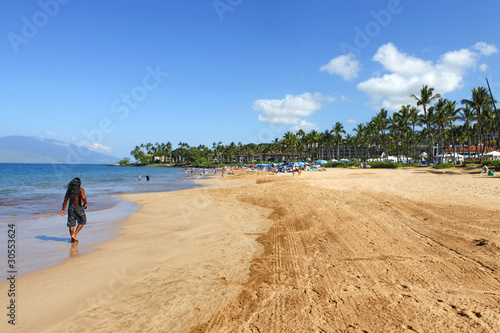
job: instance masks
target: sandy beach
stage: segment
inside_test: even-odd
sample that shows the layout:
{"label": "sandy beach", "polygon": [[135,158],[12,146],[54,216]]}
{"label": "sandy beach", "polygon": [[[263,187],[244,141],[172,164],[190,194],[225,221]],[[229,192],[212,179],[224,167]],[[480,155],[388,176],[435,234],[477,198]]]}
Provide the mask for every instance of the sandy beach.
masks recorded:
{"label": "sandy beach", "polygon": [[[63,264],[16,279],[16,326],[9,325],[4,313],[0,331],[37,332],[402,332],[500,332],[500,177],[480,175],[472,168],[455,168],[442,171],[428,168],[391,169],[329,169],[324,172],[304,172],[299,176],[245,172],[205,181],[209,187],[163,193],[126,195],[122,197],[141,206],[117,231],[122,235],[99,245],[98,251],[68,259]],[[6,314],[8,282],[2,282],[0,300]],[[84,247],[83,229],[77,246]]]}

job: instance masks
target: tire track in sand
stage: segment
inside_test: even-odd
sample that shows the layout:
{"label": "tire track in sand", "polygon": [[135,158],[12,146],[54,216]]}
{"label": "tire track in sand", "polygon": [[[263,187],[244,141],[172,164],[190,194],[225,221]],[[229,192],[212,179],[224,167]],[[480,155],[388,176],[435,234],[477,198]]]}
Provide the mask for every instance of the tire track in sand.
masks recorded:
{"label": "tire track in sand", "polygon": [[[500,331],[498,270],[482,271],[478,262],[466,258],[459,242],[450,245],[451,234],[433,233],[425,219],[439,221],[443,218],[438,206],[426,201],[425,209],[405,198],[360,191],[320,189],[309,186],[306,179],[277,178],[266,182],[257,183],[254,189],[242,189],[233,192],[240,201],[275,210],[269,217],[275,221],[269,232],[258,238],[265,251],[253,260],[248,281],[237,299],[205,323],[192,329],[193,332],[324,332],[355,330],[360,331],[462,331],[481,332],[487,330]],[[473,213],[483,220],[491,217],[478,210]],[[440,221],[450,230],[453,222]]]}

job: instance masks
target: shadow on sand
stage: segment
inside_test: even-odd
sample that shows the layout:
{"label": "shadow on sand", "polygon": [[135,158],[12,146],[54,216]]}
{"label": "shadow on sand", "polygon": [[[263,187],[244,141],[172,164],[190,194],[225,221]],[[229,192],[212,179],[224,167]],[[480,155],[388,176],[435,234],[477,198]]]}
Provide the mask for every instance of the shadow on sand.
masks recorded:
{"label": "shadow on sand", "polygon": [[45,241],[52,241],[61,242],[70,243],[72,238],[51,237],[53,236],[37,236],[34,238],[39,239]]}

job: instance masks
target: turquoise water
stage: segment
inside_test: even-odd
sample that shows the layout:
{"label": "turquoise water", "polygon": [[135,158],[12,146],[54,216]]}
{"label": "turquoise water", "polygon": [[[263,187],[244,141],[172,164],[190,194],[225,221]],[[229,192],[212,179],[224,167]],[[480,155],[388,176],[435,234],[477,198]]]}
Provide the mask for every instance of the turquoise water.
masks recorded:
{"label": "turquoise water", "polygon": [[[15,225],[15,269],[18,275],[25,275],[41,269],[60,264],[64,261],[94,251],[99,244],[116,236],[120,226],[118,223],[141,207],[118,198],[119,194],[172,191],[195,187],[194,179],[180,169],[157,167],[124,167],[89,165],[12,164],[0,164],[0,254],[0,278],[4,279],[8,270],[7,261],[8,231],[11,225]],[[80,242],[76,245],[71,243],[68,229],[66,225],[67,218],[60,215],[62,205],[67,185],[74,177],[79,177],[85,190],[88,204],[87,213],[87,224],[78,235]],[[141,175],[141,182],[137,179]],[[149,176],[149,182],[145,176]]]}
{"label": "turquoise water", "polygon": [[[92,165],[29,164],[0,164],[0,222],[11,222],[36,218],[49,215],[60,214],[61,207],[68,183],[75,177],[80,178],[88,200],[88,211],[108,209],[117,205],[120,201],[116,196],[126,193],[161,192],[190,188],[196,186],[192,179],[188,178],[182,170],[174,168],[152,167],[123,167]],[[151,181],[145,180],[148,175]],[[142,174],[141,181],[137,179]]]}

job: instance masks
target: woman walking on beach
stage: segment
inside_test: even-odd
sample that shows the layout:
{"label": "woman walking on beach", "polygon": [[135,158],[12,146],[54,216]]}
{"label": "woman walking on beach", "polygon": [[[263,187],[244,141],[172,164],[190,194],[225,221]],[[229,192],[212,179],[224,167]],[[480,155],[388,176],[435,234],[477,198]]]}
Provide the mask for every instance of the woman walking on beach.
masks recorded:
{"label": "woman walking on beach", "polygon": [[[67,225],[69,228],[71,238],[71,242],[78,242],[76,236],[86,223],[86,217],[84,209],[88,208],[87,207],[87,202],[84,189],[80,187],[81,185],[81,180],[78,178],[74,178],[68,185],[68,189],[67,189],[62,207],[61,215],[64,216],[65,214],[65,208],[68,201],[69,201],[68,216],[68,220]],[[78,225],[75,232],[74,228],[78,222]]]}

